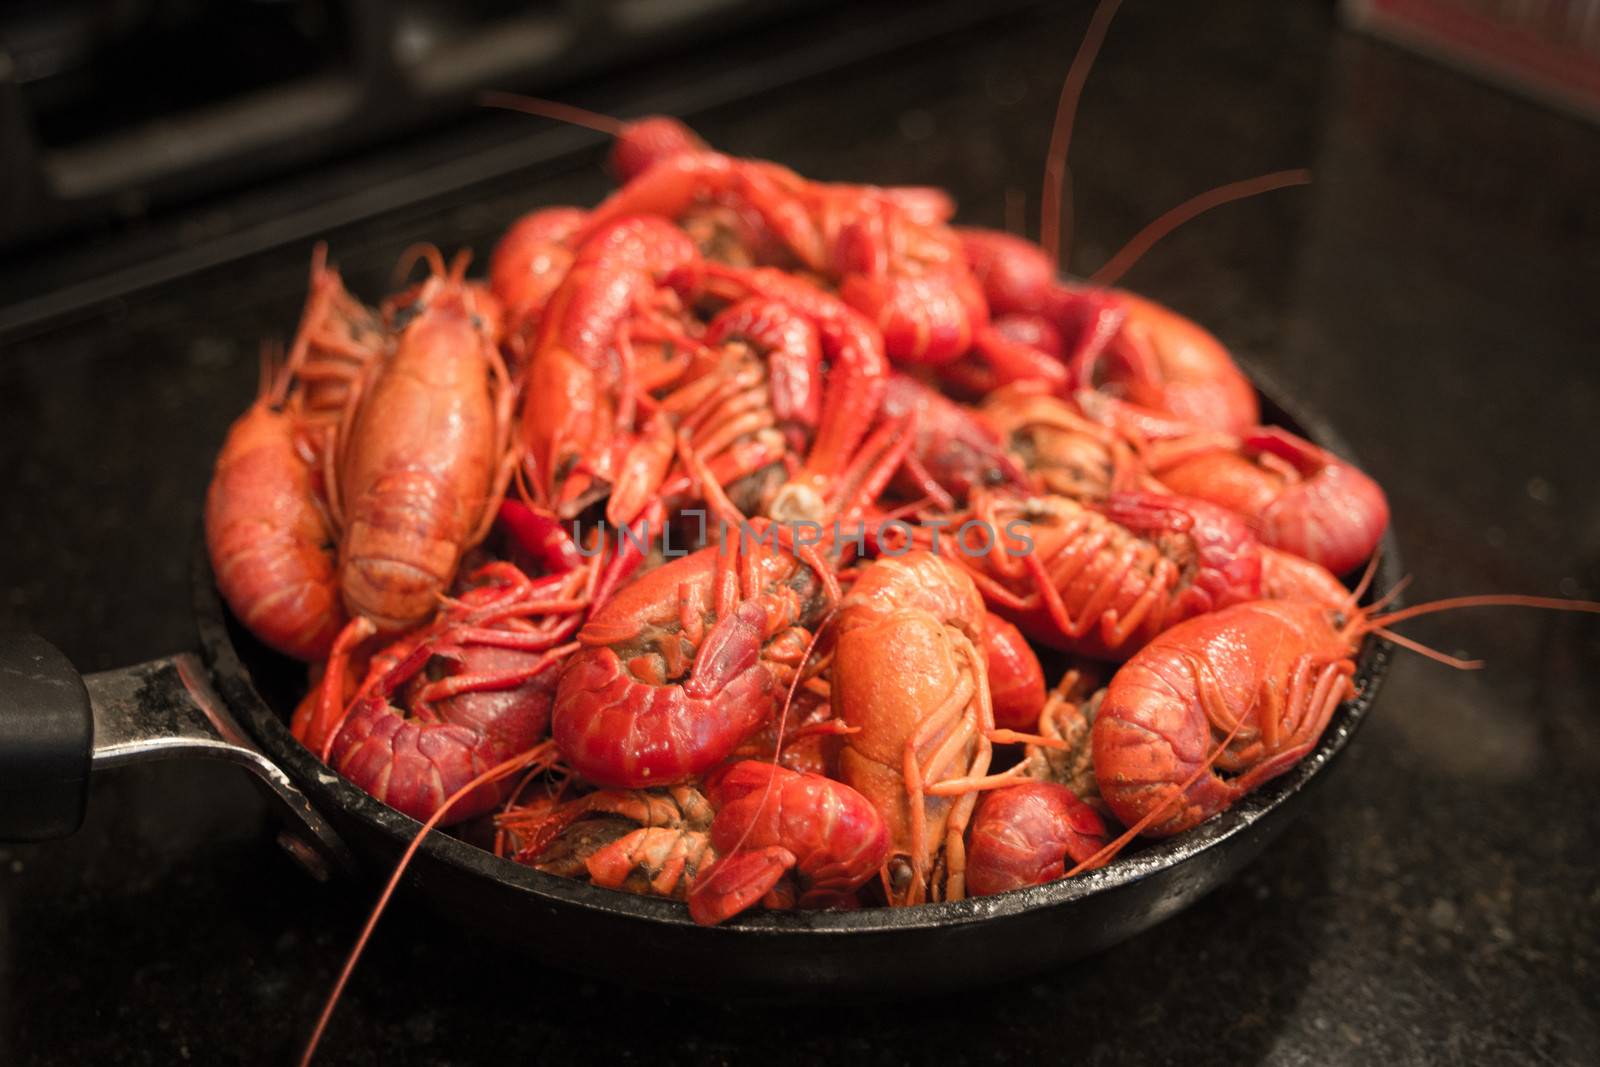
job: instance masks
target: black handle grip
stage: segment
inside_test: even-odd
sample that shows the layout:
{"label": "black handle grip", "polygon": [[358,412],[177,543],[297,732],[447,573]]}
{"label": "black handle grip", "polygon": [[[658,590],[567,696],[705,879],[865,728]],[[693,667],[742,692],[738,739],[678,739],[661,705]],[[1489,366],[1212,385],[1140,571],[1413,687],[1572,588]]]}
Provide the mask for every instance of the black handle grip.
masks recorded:
{"label": "black handle grip", "polygon": [[80,827],[85,813],[94,734],[91,704],[81,675],[58,649],[37,635],[0,635],[0,840],[35,841],[69,836]]}

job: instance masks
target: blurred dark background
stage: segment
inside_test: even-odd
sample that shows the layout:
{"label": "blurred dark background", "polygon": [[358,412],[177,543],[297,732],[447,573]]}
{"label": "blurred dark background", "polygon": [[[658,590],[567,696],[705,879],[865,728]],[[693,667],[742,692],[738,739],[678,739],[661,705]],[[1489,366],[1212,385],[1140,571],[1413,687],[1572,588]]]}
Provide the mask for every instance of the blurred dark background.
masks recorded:
{"label": "blurred dark background", "polygon": [[[325,237],[354,291],[375,299],[402,249],[420,239],[487,252],[508,222],[535,205],[594,202],[608,190],[599,135],[471,106],[481,85],[533,91],[616,114],[677,113],[723,150],[776,159],[818,178],[949,187],[968,222],[1031,229],[1055,99],[1090,12],[1089,4],[614,2],[202,3],[169,1],[0,5],[0,627],[38,630],[90,671],[190,647],[187,575],[208,468],[227,426],[254,392],[258,343],[293,331],[313,239]],[[929,1003],[748,1006],[642,994],[549,971],[401,901],[381,925],[325,1044],[325,1063],[831,1062],[1588,1063],[1600,1041],[1600,907],[1594,858],[1600,846],[1600,625],[1588,617],[1481,612],[1418,620],[1407,632],[1439,648],[1487,657],[1488,670],[1465,675],[1413,658],[1398,663],[1364,733],[1289,835],[1237,880],[1182,915],[1104,956],[1034,980]],[[1551,94],[1436,44],[1416,52],[1407,31],[1353,29],[1327,1],[1127,2],[1090,78],[1072,151],[1076,230],[1070,266],[1087,273],[1162,210],[1205,188],[1271,170],[1309,164],[1316,183],[1211,212],[1161,243],[1125,281],[1209,325],[1251,370],[1332,420],[1389,492],[1414,600],[1474,591],[1600,595],[1600,498],[1595,477],[1600,364],[1600,138],[1572,92]],[[309,1026],[371,899],[367,889],[312,884],[273,847],[270,813],[230,768],[178,765],[123,771],[96,782],[88,825],[71,842],[0,849],[0,1063],[285,1063]],[[1482,15],[1539,9],[1538,39],[1583,56],[1594,44],[1594,4],[1437,3]]]}

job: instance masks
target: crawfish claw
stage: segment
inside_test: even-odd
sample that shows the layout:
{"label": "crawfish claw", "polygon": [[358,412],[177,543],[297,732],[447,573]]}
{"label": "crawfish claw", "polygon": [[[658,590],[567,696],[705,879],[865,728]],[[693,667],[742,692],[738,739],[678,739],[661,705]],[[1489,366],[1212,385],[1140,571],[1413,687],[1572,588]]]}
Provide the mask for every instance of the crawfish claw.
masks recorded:
{"label": "crawfish claw", "polygon": [[691,918],[703,925],[715,925],[742,912],[758,902],[777,886],[784,874],[797,865],[795,854],[780,846],[769,846],[755,851],[738,851],[719,861],[697,880],[688,897]]}
{"label": "crawfish claw", "polygon": [[732,614],[716,622],[707,634],[696,656],[691,674],[684,684],[684,694],[692,699],[705,699],[716,695],[735,677],[758,663],[764,635],[765,614],[758,602],[746,601]]}

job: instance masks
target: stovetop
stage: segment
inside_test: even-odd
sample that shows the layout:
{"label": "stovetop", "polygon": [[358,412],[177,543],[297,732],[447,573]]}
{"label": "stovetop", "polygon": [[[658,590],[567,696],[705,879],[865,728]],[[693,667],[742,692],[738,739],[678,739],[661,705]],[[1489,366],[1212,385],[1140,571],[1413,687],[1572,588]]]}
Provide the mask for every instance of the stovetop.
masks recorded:
{"label": "stovetop", "polygon": [[[1106,954],[1032,980],[932,1001],[773,1006],[641,993],[552,971],[401,900],[384,919],[333,1023],[322,1063],[829,1062],[1584,1063],[1599,1045],[1600,896],[1596,896],[1600,619],[1482,610],[1417,620],[1406,632],[1447,652],[1485,656],[1488,669],[1464,674],[1412,657],[1398,662],[1364,732],[1290,833],[1242,875],[1185,913]],[[1126,281],[1208,324],[1246,360],[1330,417],[1388,491],[1415,601],[1470,591],[1600,594],[1600,498],[1593,471],[1599,408],[1600,132],[1338,27],[1329,4],[1303,0],[1273,5],[1126,5],[1088,86],[1072,152],[1077,225],[1071,266],[1090,271],[1151,217],[1195,192],[1244,176],[1309,163],[1316,184],[1216,210],[1159,245]],[[65,843],[0,849],[0,1063],[282,1063],[298,1048],[373,896],[371,887],[312,883],[276,849],[267,805],[231,767],[177,764],[117,771],[96,781],[85,829]],[[291,331],[303,293],[310,242],[301,239],[0,337],[0,626],[39,630],[89,671],[192,646],[186,573],[211,456],[254,388],[259,340]],[[1034,213],[1052,107],[1087,14],[1074,4],[1059,13],[1017,15],[693,116],[711,143],[827,178],[948,186],[969,220],[995,226]],[[595,201],[608,187],[594,154],[344,225],[328,236],[354,289],[377,294],[402,248],[425,238],[486,253],[497,230],[534,204]]]}

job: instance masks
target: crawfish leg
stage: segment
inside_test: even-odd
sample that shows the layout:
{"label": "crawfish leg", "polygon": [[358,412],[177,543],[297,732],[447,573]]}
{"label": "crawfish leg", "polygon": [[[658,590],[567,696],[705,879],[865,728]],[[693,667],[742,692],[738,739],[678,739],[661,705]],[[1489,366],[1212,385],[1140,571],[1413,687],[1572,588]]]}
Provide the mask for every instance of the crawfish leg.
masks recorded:
{"label": "crawfish leg", "polygon": [[[969,705],[980,689],[986,692],[987,682],[981,659],[968,652],[969,664],[976,669],[931,713],[923,718],[906,743],[902,772],[905,778],[911,819],[912,855],[914,884],[908,901],[918,904],[926,899],[928,873],[926,797],[942,784],[929,782],[958,757],[961,749],[977,735],[978,746],[969,769],[980,777],[987,768],[991,751],[981,729],[966,729]],[[977,794],[963,795],[952,809],[946,828],[945,852],[947,869],[955,872],[962,853],[961,842]],[[924,763],[919,757],[922,748],[943,733],[944,737]],[[958,877],[947,890],[948,899],[960,899],[963,888]],[[957,855],[949,851],[954,841]]]}
{"label": "crawfish leg", "polygon": [[303,732],[296,734],[297,739],[313,750],[318,750],[330,739],[334,727],[340,720],[345,704],[343,695],[347,666],[354,649],[377,631],[375,625],[364,617],[357,617],[348,622],[336,639],[325,669],[323,682],[315,714],[308,721],[302,722]]}
{"label": "crawfish leg", "polygon": [[1309,690],[1293,705],[1311,713],[1293,734],[1294,744],[1273,753],[1231,783],[1242,796],[1293,767],[1311,751],[1326,724],[1346,694],[1348,683],[1348,671],[1343,663],[1331,663],[1323,666]]}

